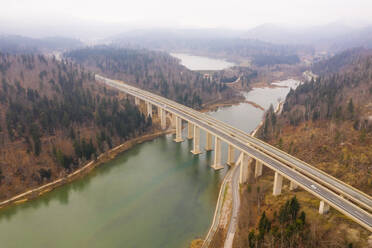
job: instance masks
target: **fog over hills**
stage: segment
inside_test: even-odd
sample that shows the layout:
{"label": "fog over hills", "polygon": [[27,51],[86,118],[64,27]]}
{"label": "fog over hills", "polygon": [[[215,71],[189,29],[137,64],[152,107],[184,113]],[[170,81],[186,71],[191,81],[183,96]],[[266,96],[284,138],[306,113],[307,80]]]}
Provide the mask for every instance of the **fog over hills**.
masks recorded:
{"label": "fog over hills", "polygon": [[[95,42],[102,39],[115,35],[124,31],[130,30],[127,25],[120,23],[107,23],[95,21],[88,21],[73,17],[67,17],[56,16],[51,18],[46,17],[30,18],[26,20],[3,18],[5,17],[0,17],[0,35],[14,35],[25,36],[33,38],[42,38],[54,36],[73,38],[81,40],[87,43]],[[134,25],[130,27],[130,29],[142,27]]]}
{"label": "fog over hills", "polygon": [[342,35],[344,35],[350,32],[354,31],[354,29],[348,26],[338,23],[334,23],[322,26],[304,27],[289,27],[287,26],[268,23],[269,24],[264,24],[247,31],[244,35],[245,38],[256,39],[260,40],[274,43],[291,44],[310,44],[316,42],[320,40],[328,39]]}
{"label": "fog over hills", "polygon": [[[211,53],[217,47],[248,43],[266,47],[271,44],[276,45],[302,46],[311,47],[318,51],[339,52],[346,49],[360,46],[368,48],[372,48],[372,26],[366,22],[356,25],[350,22],[333,22],[325,25],[309,26],[291,26],[283,24],[265,23],[250,29],[184,27],[175,24],[171,24],[158,26],[140,22],[130,23],[114,23],[84,20],[73,17],[63,17],[57,16],[51,21],[47,21],[48,17],[33,18],[26,21],[0,17],[0,49],[13,51],[20,50],[39,50],[40,46],[49,49],[73,49],[85,45],[108,44],[112,43],[134,48],[143,47],[151,49],[170,50],[200,50],[200,47],[206,47]],[[50,40],[45,40],[46,37],[66,37]],[[21,36],[33,38],[21,38]],[[225,52],[229,51],[224,48]]]}
{"label": "fog over hills", "polygon": [[263,24],[246,32],[243,36],[248,39],[255,39],[278,44],[301,44],[312,45],[317,48],[335,51],[339,51],[357,46],[372,47],[372,26],[355,27],[338,22],[322,25],[324,26],[302,27],[290,27],[273,24]]}
{"label": "fog over hills", "polygon": [[62,51],[74,49],[84,46],[84,44],[79,40],[71,38],[61,37],[53,36],[55,37],[48,37],[39,39],[35,38],[31,38],[17,35],[0,35],[0,51],[5,51],[9,53],[30,53],[43,52]]}

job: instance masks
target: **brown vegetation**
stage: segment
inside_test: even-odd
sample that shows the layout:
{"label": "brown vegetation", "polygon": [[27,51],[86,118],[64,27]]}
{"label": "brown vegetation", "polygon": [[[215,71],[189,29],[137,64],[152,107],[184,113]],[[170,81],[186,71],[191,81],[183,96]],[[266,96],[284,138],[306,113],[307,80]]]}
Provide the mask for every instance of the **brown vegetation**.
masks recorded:
{"label": "brown vegetation", "polygon": [[62,177],[82,167],[86,161],[96,158],[99,154],[136,136],[150,130],[151,120],[147,119],[118,92],[109,90],[94,81],[94,75],[83,68],[64,62],[59,62],[52,58],[47,58],[41,55],[14,55],[0,54],[0,167],[0,199],[4,199]]}
{"label": "brown vegetation", "polygon": [[67,53],[66,56],[74,61],[83,65],[95,72],[103,74],[109,77],[124,81],[128,83],[171,99],[188,106],[200,109],[203,104],[221,100],[234,98],[238,95],[236,91],[226,86],[224,82],[219,78],[214,76],[210,77],[198,72],[192,71],[181,65],[177,59],[163,52],[144,50],[128,49],[105,46],[99,46],[95,47],[77,50]]}
{"label": "brown vegetation", "polygon": [[[333,65],[339,61],[332,59],[321,64],[325,68],[337,68],[337,74],[326,73],[315,81],[308,82],[289,93],[283,107],[283,112],[279,115],[275,114],[272,108],[266,113],[264,123],[258,133],[259,137],[273,145],[367,193],[372,195],[372,125],[370,116],[372,116],[372,57],[365,54],[361,56],[354,56],[350,58],[343,58],[344,61],[352,61],[352,64]],[[290,191],[288,185],[284,185],[282,194],[276,197],[272,195],[273,172],[265,171],[262,178],[247,185],[243,191],[240,221],[234,247],[247,247],[252,237],[256,238],[259,231],[259,219],[263,211],[270,222],[275,221],[274,212],[281,208],[285,201],[295,196],[306,216],[306,233],[302,233],[295,241],[297,245],[293,246],[291,242],[286,246],[280,245],[276,247],[366,247],[369,232],[333,209],[326,215],[318,215],[319,200],[301,189]],[[261,247],[272,247],[272,234],[268,234],[262,243],[253,243]],[[258,187],[263,200],[259,203],[257,191]],[[256,211],[259,205],[261,211]]]}
{"label": "brown vegetation", "polygon": [[[367,247],[367,240],[370,233],[335,210],[331,209],[330,213],[326,215],[318,215],[319,200],[305,191],[298,189],[294,191],[289,191],[289,181],[284,181],[282,192],[281,196],[272,196],[272,190],[274,177],[274,173],[270,170],[265,168],[263,175],[258,181],[251,178],[248,184],[241,189],[241,210],[239,214],[239,222],[233,246],[237,248],[254,247],[316,247],[324,248],[329,247],[360,247]],[[280,209],[284,207],[286,202],[291,200],[295,195],[300,207],[298,215],[303,211],[305,215],[305,225],[299,230],[295,229],[290,239],[285,238],[283,243],[281,243],[281,233],[277,230],[282,230],[286,231],[287,228],[294,228],[286,224],[281,225],[279,218]],[[265,233],[264,238],[259,242],[257,238],[259,237],[260,221],[264,212],[267,219],[271,222],[269,231]],[[253,241],[251,232],[255,234]]]}
{"label": "brown vegetation", "polygon": [[44,184],[40,187],[34,188],[1,202],[0,203],[0,208],[6,207],[15,204],[22,203],[35,198],[52,190],[67,183],[71,182],[86,175],[98,166],[107,162],[113,159],[118,155],[131,148],[135,145],[148,141],[165,134],[170,133],[175,131],[171,129],[166,130],[153,132],[149,134],[145,134],[138,137],[125,142],[118,146],[101,154],[97,159],[91,161],[82,167],[76,170],[75,171],[49,183]]}

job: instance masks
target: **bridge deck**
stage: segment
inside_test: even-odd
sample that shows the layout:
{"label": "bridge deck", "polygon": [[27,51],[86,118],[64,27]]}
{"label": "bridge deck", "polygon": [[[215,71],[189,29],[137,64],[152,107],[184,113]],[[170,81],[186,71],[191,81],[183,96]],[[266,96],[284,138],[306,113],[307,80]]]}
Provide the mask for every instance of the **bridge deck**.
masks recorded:
{"label": "bridge deck", "polygon": [[[290,163],[298,164],[298,166],[306,167],[306,163],[300,164],[298,160],[289,155],[283,156],[284,152],[278,150],[261,141],[258,142],[253,139],[247,145],[247,140],[243,140],[239,138],[242,134],[238,133],[231,134],[231,127],[228,132],[225,126],[217,125],[218,121],[213,120],[211,124],[211,117],[201,113],[196,114],[194,110],[188,111],[188,108],[172,101],[128,85],[98,76],[96,76],[107,84],[113,87],[144,100],[188,121],[206,131],[213,134],[237,149],[260,161],[267,166],[290,180],[295,182],[304,189],[327,203],[369,230],[372,231],[372,218],[371,214],[344,198],[333,192],[335,189],[342,194],[346,195],[350,198],[356,197],[355,202],[364,201],[363,206],[371,207],[371,198],[367,195],[362,193],[339,181],[335,181],[326,174],[321,173],[317,170],[305,170],[309,173],[313,173],[313,177],[318,177],[320,182],[324,182],[324,186],[307,175],[296,170],[285,164],[280,160],[286,160]],[[335,183],[331,189],[325,187],[331,183]],[[275,152],[276,156],[270,155]]]}

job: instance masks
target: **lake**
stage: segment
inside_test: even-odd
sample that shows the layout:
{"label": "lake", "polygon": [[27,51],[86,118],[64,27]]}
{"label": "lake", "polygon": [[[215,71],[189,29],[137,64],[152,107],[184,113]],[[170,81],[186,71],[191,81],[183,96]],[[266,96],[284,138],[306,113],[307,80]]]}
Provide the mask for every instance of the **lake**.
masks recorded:
{"label": "lake", "polygon": [[193,55],[182,53],[171,53],[172,56],[177,58],[180,59],[180,63],[186,67],[191,70],[220,70],[228,68],[234,66],[234,63],[229,62],[225,60],[206,57]]}

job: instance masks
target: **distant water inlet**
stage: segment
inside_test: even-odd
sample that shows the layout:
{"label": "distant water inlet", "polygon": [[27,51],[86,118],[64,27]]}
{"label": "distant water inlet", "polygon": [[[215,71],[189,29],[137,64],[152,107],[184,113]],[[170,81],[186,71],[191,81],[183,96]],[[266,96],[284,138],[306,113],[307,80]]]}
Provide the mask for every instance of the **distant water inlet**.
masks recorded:
{"label": "distant water inlet", "polygon": [[228,68],[234,66],[234,63],[229,62],[221,59],[217,59],[206,57],[187,54],[181,53],[171,53],[171,55],[181,60],[181,64],[191,70],[220,70]]}
{"label": "distant water inlet", "polygon": [[[112,161],[96,169],[90,174],[82,179],[61,187],[32,201],[0,211],[0,247],[13,248],[26,247],[30,248],[49,247],[59,248],[70,247],[125,247],[186,248],[191,240],[198,237],[204,237],[211,223],[218,195],[220,184],[228,168],[216,172],[210,166],[213,160],[213,151],[194,156],[190,151],[192,147],[192,140],[186,140],[181,143],[175,143],[171,134],[139,145],[127,151]],[[209,115],[250,133],[260,122],[264,111],[246,103],[234,106],[221,108]],[[276,104],[279,98],[284,99],[290,88],[255,89],[246,94],[247,101],[255,102],[267,109],[271,103]],[[222,161],[227,162],[227,147],[225,143],[222,147],[223,154]],[[202,131],[200,147],[204,147],[205,135]]]}

